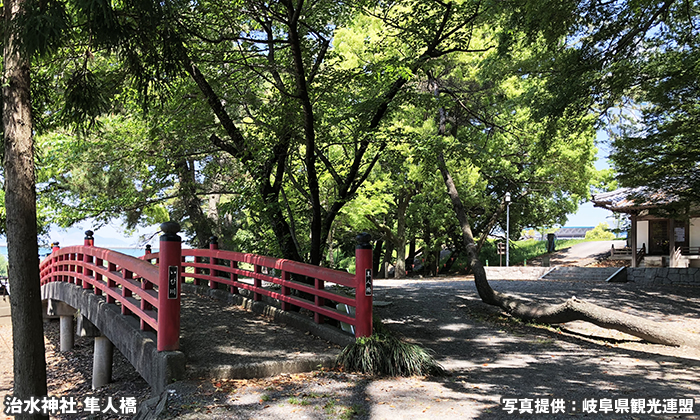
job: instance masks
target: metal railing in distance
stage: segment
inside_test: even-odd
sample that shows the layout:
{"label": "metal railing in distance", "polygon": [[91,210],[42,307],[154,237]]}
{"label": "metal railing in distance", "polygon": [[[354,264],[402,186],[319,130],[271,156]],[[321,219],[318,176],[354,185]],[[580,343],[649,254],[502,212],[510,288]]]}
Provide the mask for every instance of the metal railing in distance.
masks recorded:
{"label": "metal railing in distance", "polygon": [[681,253],[683,255],[696,255],[700,254],[700,247],[687,247],[683,246],[685,247],[680,247]]}
{"label": "metal railing in distance", "polygon": [[[372,249],[368,238],[361,235],[362,239],[356,250],[356,275],[348,273],[288,260],[230,251],[218,250],[214,240],[209,249],[182,249],[182,279],[191,278],[196,285],[208,284],[211,289],[217,289],[220,284],[228,286],[229,292],[236,293],[241,289],[251,291],[253,301],[260,301],[263,295],[279,301],[282,310],[290,310],[293,305],[313,312],[315,323],[322,323],[325,317],[353,326],[356,338],[372,335]],[[343,292],[342,287],[354,290],[354,295]],[[336,309],[338,304],[346,305],[346,311]],[[338,286],[340,290],[333,288],[330,284]]]}
{"label": "metal railing in distance", "polygon": [[641,248],[637,250],[636,266],[639,267],[642,263],[644,260],[646,253],[646,246],[644,243]]}

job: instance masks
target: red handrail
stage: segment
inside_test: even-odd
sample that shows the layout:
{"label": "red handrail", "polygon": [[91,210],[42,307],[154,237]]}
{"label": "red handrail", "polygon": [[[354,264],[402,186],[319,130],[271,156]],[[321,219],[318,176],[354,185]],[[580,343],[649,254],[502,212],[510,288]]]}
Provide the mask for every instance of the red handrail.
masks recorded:
{"label": "red handrail", "polygon": [[[372,335],[372,252],[368,234],[357,236],[360,243],[356,250],[356,275],[279,258],[219,250],[214,242],[209,249],[181,249],[178,223],[168,222],[161,225],[164,233],[161,237],[161,253],[150,253],[149,249],[144,256],[137,258],[104,248],[95,247],[90,230],[84,245],[60,248],[56,242],[51,254],[40,264],[42,285],[58,281],[65,281],[94,291],[95,295],[104,295],[107,302],[120,305],[123,314],[131,314],[139,318],[142,330],[153,329],[158,335],[157,350],[177,350],[179,346],[180,312],[180,297],[179,282],[191,277],[196,284],[206,280],[211,288],[217,288],[219,284],[229,285],[231,293],[237,293],[239,288],[249,290],[253,295],[253,300],[260,300],[265,296],[279,300],[283,310],[289,310],[292,305],[313,311],[315,322],[320,323],[327,317],[353,326],[356,338]],[[326,282],[354,290],[354,295],[327,289]],[[263,286],[263,281],[281,286],[279,292]],[[251,264],[252,270],[243,269],[239,264]],[[300,294],[313,295],[313,300],[303,298]],[[294,279],[299,276],[305,277],[306,283]],[[327,301],[336,302],[336,307],[326,305]],[[241,281],[240,277],[247,278],[251,281]],[[189,267],[194,272],[186,272]]]}
{"label": "red handrail", "polygon": [[[209,249],[182,249],[182,279],[191,278],[196,285],[206,281],[211,289],[216,289],[220,283],[226,285],[236,294],[238,288],[252,292],[253,300],[258,301],[264,296],[279,300],[283,310],[289,310],[292,305],[312,311],[316,323],[322,323],[324,316],[353,326],[356,337],[371,335],[372,310],[371,271],[371,247],[369,251],[369,280],[367,277],[366,268],[358,264],[355,275],[348,273],[289,260],[251,254],[220,250],[213,246]],[[328,290],[328,282],[354,291],[354,296],[343,291]],[[279,285],[279,291],[263,286],[263,282]],[[306,299],[292,292],[295,291],[312,296],[314,300]],[[307,278],[306,283],[295,280],[297,276]],[[370,281],[368,293],[365,292],[366,280]],[[368,265],[361,258],[355,258],[358,263]],[[241,264],[250,264],[250,269],[241,268]],[[335,302],[336,306],[325,305],[327,301]],[[153,254],[147,258],[153,258],[158,256]],[[338,308],[338,304],[347,306]],[[241,281],[246,277],[249,281]],[[357,250],[360,253],[367,250]]]}
{"label": "red handrail", "polygon": [[132,314],[140,319],[142,331],[151,329],[157,333],[159,329],[158,314],[154,308],[158,307],[159,268],[143,260],[108,249],[91,246],[73,246],[62,248],[54,247],[53,252],[40,263],[41,285],[59,281],[69,282],[87,289],[93,289],[95,294],[105,296],[108,303],[116,303],[121,306],[123,314]]}

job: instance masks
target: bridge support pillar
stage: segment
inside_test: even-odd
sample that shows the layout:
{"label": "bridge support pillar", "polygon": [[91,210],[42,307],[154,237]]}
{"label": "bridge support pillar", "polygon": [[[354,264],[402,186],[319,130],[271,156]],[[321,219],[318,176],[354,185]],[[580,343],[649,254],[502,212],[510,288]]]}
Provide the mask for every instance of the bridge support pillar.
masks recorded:
{"label": "bridge support pillar", "polygon": [[111,382],[112,373],[113,351],[114,345],[106,336],[95,337],[94,346],[93,374],[92,381],[92,389],[97,389]]}
{"label": "bridge support pillar", "polygon": [[60,351],[64,352],[72,350],[74,345],[74,320],[73,315],[61,315],[60,318]]}
{"label": "bridge support pillar", "polygon": [[50,317],[54,317],[58,316],[60,319],[60,331],[59,335],[60,339],[60,352],[70,351],[74,345],[74,315],[76,310],[62,301],[51,299],[49,299],[47,303],[47,315]]}

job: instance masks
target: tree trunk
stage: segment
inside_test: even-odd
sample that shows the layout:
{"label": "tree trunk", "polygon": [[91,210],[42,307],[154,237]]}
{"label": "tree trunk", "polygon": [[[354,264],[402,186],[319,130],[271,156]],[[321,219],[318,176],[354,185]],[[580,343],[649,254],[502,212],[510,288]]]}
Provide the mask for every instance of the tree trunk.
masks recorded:
{"label": "tree trunk", "polygon": [[397,217],[397,228],[395,245],[397,253],[397,258],[395,268],[395,278],[404,278],[406,275],[406,212],[414,192],[413,190],[404,190],[400,196],[398,202],[396,219]]}
{"label": "tree trunk", "polygon": [[[13,335],[14,379],[14,396],[24,400],[30,397],[41,397],[47,395],[45,355],[41,299],[40,294],[34,162],[34,152],[30,95],[30,75],[29,60],[23,46],[20,28],[12,21],[23,12],[26,3],[22,0],[6,0],[4,7],[5,19],[3,105],[4,138],[5,150],[5,202],[7,222],[7,232],[11,312]],[[24,414],[16,417],[30,419],[48,418],[39,414]]]}
{"label": "tree trunk", "polygon": [[213,233],[212,231],[213,225],[212,221],[204,212],[202,208],[202,201],[198,195],[194,161],[180,158],[175,164],[176,169],[179,181],[179,193],[184,212],[188,219],[195,237],[194,240],[196,248],[208,248],[209,240]]}
{"label": "tree trunk", "polygon": [[218,206],[221,200],[221,194],[209,194],[207,204],[207,218],[213,222],[213,223],[217,223],[219,219],[219,215]]}
{"label": "tree trunk", "polygon": [[398,278],[402,278],[406,277],[406,267],[405,263],[406,259],[406,244],[404,238],[397,246],[396,251],[397,255],[396,260],[394,277],[398,279]]}
{"label": "tree trunk", "polygon": [[327,245],[328,255],[327,259],[328,263],[328,267],[333,268],[335,268],[334,250],[333,245],[333,238],[335,229],[333,228],[328,232]]}
{"label": "tree trunk", "polygon": [[373,251],[373,272],[377,277],[380,272],[380,268],[382,253],[382,248],[384,243],[384,239],[378,239],[375,244]]}
{"label": "tree trunk", "polygon": [[433,264],[431,268],[431,275],[435,277],[437,277],[440,271],[440,248],[436,249],[438,250],[433,251]]}
{"label": "tree trunk", "polygon": [[416,240],[413,236],[409,242],[409,249],[408,256],[406,259],[407,272],[413,272],[414,262],[415,264],[416,244]]}
{"label": "tree trunk", "polygon": [[386,248],[383,260],[381,269],[383,274],[383,278],[389,278],[389,270],[388,268],[390,264],[392,258],[394,247],[393,243],[387,240],[385,249]]}
{"label": "tree trunk", "polygon": [[431,275],[431,272],[434,265],[433,259],[434,257],[434,253],[432,250],[432,243],[431,226],[429,218],[423,218],[423,236],[424,246],[422,252],[423,258],[423,262],[422,273],[427,276]]}
{"label": "tree trunk", "polygon": [[463,239],[475,279],[477,291],[483,302],[495,306],[520,319],[548,324],[559,324],[577,320],[590,322],[603,328],[614,329],[641,338],[652,343],[676,346],[685,345],[700,348],[700,335],[635,316],[598,306],[573,297],[559,305],[544,305],[534,304],[493,290],[488,282],[484,268],[479,260],[470,225],[452,178],[445,164],[444,157],[441,152],[438,156],[438,166],[444,181],[462,230]]}

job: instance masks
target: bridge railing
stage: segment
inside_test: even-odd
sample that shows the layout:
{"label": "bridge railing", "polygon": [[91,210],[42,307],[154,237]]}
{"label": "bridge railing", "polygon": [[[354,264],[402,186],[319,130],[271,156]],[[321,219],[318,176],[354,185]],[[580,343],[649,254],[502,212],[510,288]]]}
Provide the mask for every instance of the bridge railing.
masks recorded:
{"label": "bridge railing", "polygon": [[158,321],[157,312],[152,308],[157,307],[158,297],[158,268],[137,258],[99,247],[71,246],[54,250],[40,265],[42,285],[57,281],[63,281],[75,284],[85,289],[94,290],[94,294],[105,296],[107,303],[114,303],[121,306],[122,314],[133,314],[141,320],[141,328],[145,330],[150,327],[153,331],[158,331]]}
{"label": "bridge railing", "polygon": [[242,289],[249,290],[254,301],[262,300],[263,296],[279,300],[281,309],[303,308],[313,313],[315,322],[322,323],[326,317],[348,325],[357,338],[372,335],[372,248],[369,242],[369,235],[359,235],[356,250],[356,274],[352,274],[288,260],[221,250],[213,243],[209,249],[181,249],[178,223],[168,222],[160,225],[164,233],[160,238],[160,253],[150,253],[138,258],[107,249],[95,247],[90,230],[83,246],[53,247],[52,253],[40,264],[42,285],[58,281],[69,282],[102,296],[110,303],[119,305],[123,314],[136,316],[140,321],[141,329],[156,331],[158,351],[177,350],[179,346],[180,322],[180,283],[189,277],[196,285],[205,282],[213,289],[225,284],[233,294]]}
{"label": "bridge railing", "polygon": [[[57,242],[52,248],[52,253],[40,263],[40,277],[41,285],[59,281],[71,283],[104,297],[107,303],[120,305],[122,314],[135,316],[139,319],[141,330],[155,332],[157,336],[157,346],[159,351],[179,349],[179,307],[180,301],[179,284],[176,290],[176,297],[169,296],[168,275],[161,273],[161,267],[154,265],[147,261],[104,248],[95,247],[91,231],[87,231],[84,245],[59,248]],[[173,258],[180,260],[178,241]],[[161,236],[161,243],[168,234]]]}
{"label": "bridge railing", "polygon": [[[230,293],[237,294],[241,289],[249,291],[253,301],[261,301],[264,296],[278,300],[282,310],[288,311],[295,307],[302,308],[312,312],[315,323],[323,323],[326,317],[340,322],[357,337],[372,335],[372,250],[368,236],[359,235],[358,239],[359,243],[356,250],[356,261],[355,274],[330,269],[289,260],[231,251],[219,250],[214,236],[209,249],[182,249],[182,265],[181,282],[190,279],[194,285],[207,285],[211,289],[218,289],[222,284]],[[148,254],[142,258],[154,261],[158,258],[159,254]]]}

